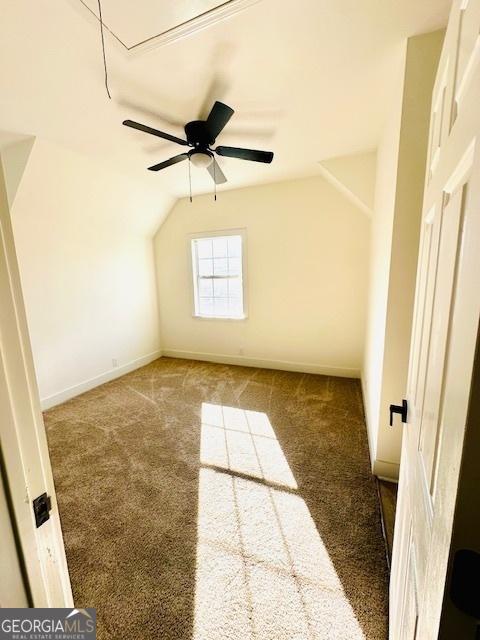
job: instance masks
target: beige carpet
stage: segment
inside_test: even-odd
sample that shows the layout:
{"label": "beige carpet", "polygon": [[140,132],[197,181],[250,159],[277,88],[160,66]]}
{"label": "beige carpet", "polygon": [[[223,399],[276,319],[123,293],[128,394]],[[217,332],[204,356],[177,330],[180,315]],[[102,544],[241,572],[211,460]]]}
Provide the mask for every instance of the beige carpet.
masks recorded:
{"label": "beige carpet", "polygon": [[354,380],[162,358],[145,367],[46,412],[45,418],[76,606],[97,608],[100,640],[385,640],[387,632],[387,572],[375,485],[370,473],[359,382]]}

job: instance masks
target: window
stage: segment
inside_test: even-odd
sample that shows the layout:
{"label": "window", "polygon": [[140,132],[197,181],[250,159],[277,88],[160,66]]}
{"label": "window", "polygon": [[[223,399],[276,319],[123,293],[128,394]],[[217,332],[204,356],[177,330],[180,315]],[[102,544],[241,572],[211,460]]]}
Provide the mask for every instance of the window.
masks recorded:
{"label": "window", "polygon": [[245,240],[244,233],[239,231],[228,233],[224,232],[213,235],[192,237],[191,244],[194,290],[195,316],[201,317],[241,319],[245,317],[244,298],[243,257]]}

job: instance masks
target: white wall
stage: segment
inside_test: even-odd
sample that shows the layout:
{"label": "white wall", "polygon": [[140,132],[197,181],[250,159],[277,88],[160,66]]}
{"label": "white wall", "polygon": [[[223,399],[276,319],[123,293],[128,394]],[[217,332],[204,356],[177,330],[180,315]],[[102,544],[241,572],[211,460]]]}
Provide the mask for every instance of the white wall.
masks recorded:
{"label": "white wall", "polygon": [[373,469],[376,474],[396,479],[400,460],[402,428],[397,419],[395,428],[388,426],[390,403],[400,404],[406,389],[422,204],[431,98],[434,79],[443,40],[443,30],[432,33],[410,38],[406,44],[404,62],[398,94],[394,96],[390,113],[377,154],[377,180],[372,228],[369,297],[365,352],[362,374],[363,391]]}
{"label": "white wall", "polygon": [[404,71],[405,55],[401,67],[398,71],[398,85],[377,151],[376,182],[371,230],[370,249],[370,264],[367,321],[362,377],[364,404],[372,464],[376,462],[380,403],[382,383],[385,334],[390,265],[391,243],[395,205],[396,181],[404,83]]}
{"label": "white wall", "polygon": [[[37,138],[34,144],[11,209],[18,258],[38,382],[43,405],[48,406],[81,392],[159,354],[159,328],[152,234],[172,202],[143,182],[110,171],[97,161]],[[9,163],[9,150],[1,154],[4,165]],[[113,360],[117,360],[118,368],[114,367]]]}
{"label": "white wall", "polygon": [[[362,359],[367,285],[369,218],[320,176],[231,191],[220,193],[216,203],[211,195],[195,197],[192,204],[186,199],[179,200],[155,237],[161,317],[162,348],[164,354],[343,375],[358,376]],[[247,241],[248,318],[243,321],[192,318],[191,277],[187,237],[189,233],[220,230],[246,227]]]}

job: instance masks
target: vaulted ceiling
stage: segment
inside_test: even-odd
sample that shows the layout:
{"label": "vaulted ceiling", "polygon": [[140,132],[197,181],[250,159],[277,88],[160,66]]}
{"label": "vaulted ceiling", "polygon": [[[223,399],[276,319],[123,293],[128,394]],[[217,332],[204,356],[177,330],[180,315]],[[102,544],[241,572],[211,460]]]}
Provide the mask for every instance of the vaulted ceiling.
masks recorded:
{"label": "vaulted ceiling", "polygon": [[[146,167],[181,152],[182,148],[121,126],[122,119],[131,118],[182,136],[182,124],[206,114],[214,99],[221,99],[237,111],[217,142],[223,144],[273,150],[276,156],[272,165],[263,165],[227,158],[219,159],[230,188],[318,173],[318,161],[331,157],[362,152],[376,147],[395,84],[400,78],[402,50],[406,37],[441,28],[447,21],[450,0],[236,0],[232,3],[215,0],[102,0],[111,100],[107,98],[104,83],[97,0],[3,1],[0,34],[0,126],[2,130],[43,137],[101,159],[127,175],[144,176],[162,191],[179,197],[188,193],[188,163],[178,164],[158,174],[146,172]],[[211,180],[206,171],[192,168],[192,186],[197,193],[212,189]],[[194,18],[199,15],[201,29],[195,30]]]}

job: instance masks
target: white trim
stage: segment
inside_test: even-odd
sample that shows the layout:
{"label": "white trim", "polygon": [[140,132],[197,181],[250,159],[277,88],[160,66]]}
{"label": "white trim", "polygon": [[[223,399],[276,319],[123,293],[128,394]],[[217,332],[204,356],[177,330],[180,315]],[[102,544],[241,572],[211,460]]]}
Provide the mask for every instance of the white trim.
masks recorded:
{"label": "white trim", "polygon": [[115,379],[148,364],[153,361],[161,357],[162,351],[158,350],[151,353],[131,361],[122,366],[111,369],[99,375],[63,390],[47,397],[41,399],[41,409],[44,411],[92,389],[100,385]]}
{"label": "white trim", "polygon": [[238,12],[250,7],[261,0],[228,0],[228,1],[204,14],[193,18],[183,25],[179,25],[165,32],[149,38],[145,41],[134,44],[127,49],[129,55],[134,56],[149,51],[191,35],[218,22],[228,18]]}
{"label": "white trim", "polygon": [[380,479],[392,482],[398,483],[400,467],[398,463],[391,462],[377,459],[373,461],[372,470],[374,475]]}
{"label": "white trim", "polygon": [[357,378],[361,377],[359,369],[320,364],[275,360],[253,357],[237,355],[195,352],[173,349],[162,349],[162,355],[169,357],[193,360],[205,361],[218,363],[272,369],[342,377]]}
{"label": "white trim", "polygon": [[248,316],[245,315],[236,317],[232,317],[210,316],[202,316],[193,314],[191,319],[200,321],[231,322],[235,323],[238,322],[244,322],[248,320]]}
{"label": "white trim", "polygon": [[[111,43],[127,57],[134,57],[188,36],[219,22],[259,2],[261,0],[225,0],[222,4],[200,15],[194,17],[182,24],[177,25],[161,33],[157,34],[137,43],[127,46],[118,35],[110,29],[108,19],[104,26],[105,35]],[[84,0],[68,0],[72,7],[93,25],[98,26],[99,20],[96,12],[91,9]]]}
{"label": "white trim", "polygon": [[464,185],[471,170],[475,156],[476,138],[473,138],[447,182],[443,190],[447,194],[451,195],[460,187]]}
{"label": "white trim", "polygon": [[398,485],[399,484],[399,480],[398,478],[386,477],[377,475],[378,480],[387,481],[385,482],[393,483]]}
{"label": "white trim", "polygon": [[443,149],[439,146],[437,146],[433,154],[433,155],[430,166],[430,175],[434,174],[440,158],[441,149]]}

